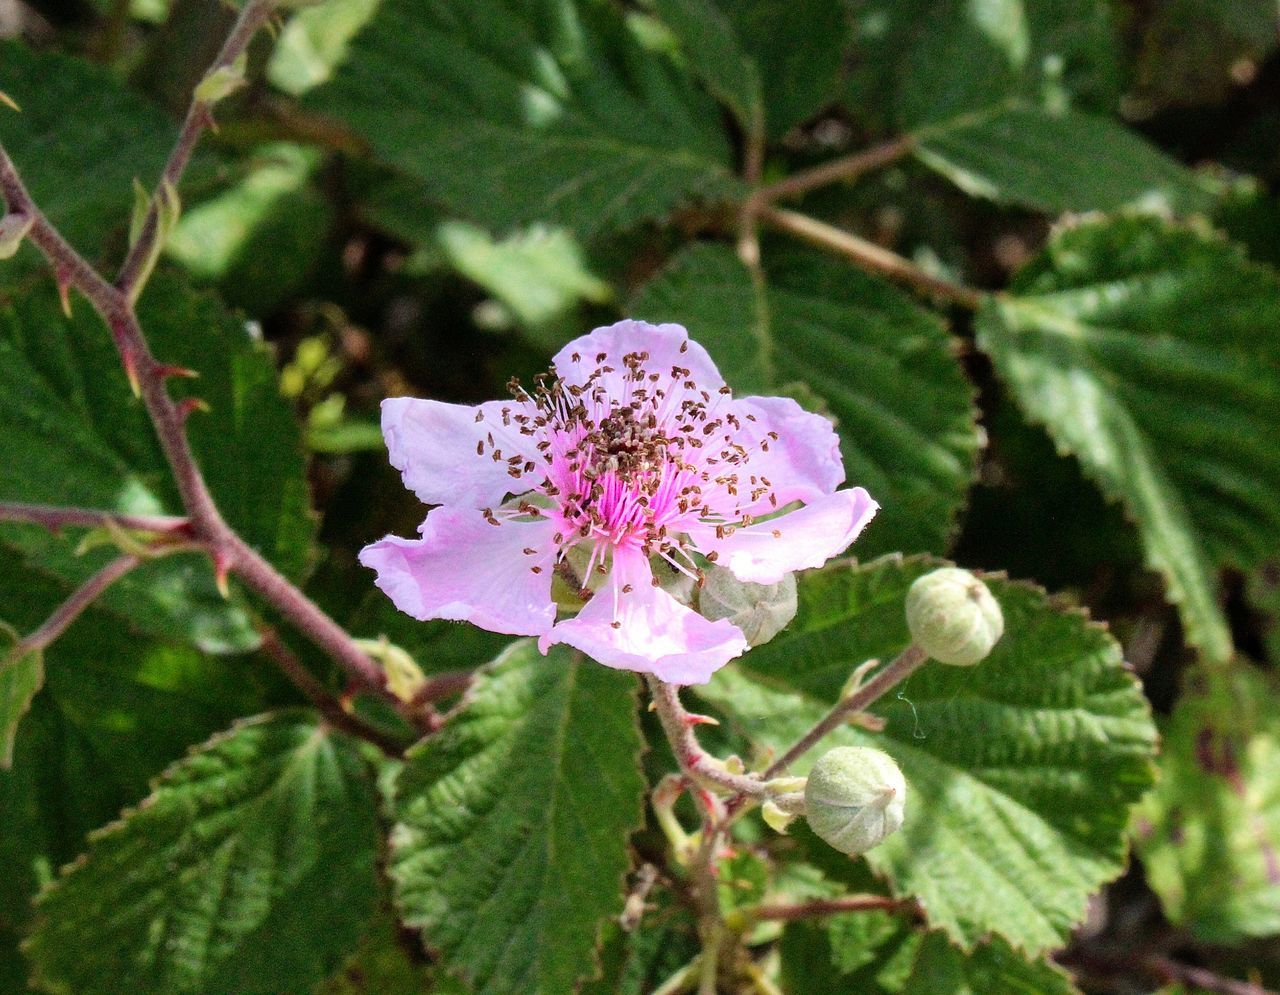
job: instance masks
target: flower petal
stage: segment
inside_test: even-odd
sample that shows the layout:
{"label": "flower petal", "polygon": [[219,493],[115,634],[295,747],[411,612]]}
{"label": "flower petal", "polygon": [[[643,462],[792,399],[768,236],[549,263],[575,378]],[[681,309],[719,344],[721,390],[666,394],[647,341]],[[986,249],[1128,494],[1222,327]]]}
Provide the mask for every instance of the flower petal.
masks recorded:
{"label": "flower petal", "polygon": [[747,642],[741,631],[726,619],[711,622],[675,600],[668,592],[652,585],[652,574],[645,555],[637,549],[615,550],[609,580],[575,618],[558,623],[538,644],[544,653],[551,644],[562,643],[575,647],[605,666],[653,674],[664,681],[679,684],[698,684],[707,682],[714,671],[747,649]]}
{"label": "flower petal", "polygon": [[555,528],[553,521],[505,521],[495,527],[476,509],[444,507],[431,510],[420,529],[421,539],[413,540],[389,536],[362,549],[358,561],[377,572],[376,585],[404,612],[419,620],[441,619],[468,621],[488,630],[516,635],[537,635],[550,631],[557,611],[550,594],[555,548],[551,538]]}
{"label": "flower petal", "polygon": [[786,573],[817,567],[847,549],[880,507],[863,488],[857,487],[822,497],[800,509],[748,527],[736,529],[722,539],[717,539],[713,528],[702,523],[690,529],[690,535],[700,552],[717,554],[717,563],[728,569],[741,581],[765,584],[778,583]]}
{"label": "flower petal", "polygon": [[647,322],[627,319],[595,330],[570,342],[557,353],[552,364],[558,376],[568,384],[582,386],[603,365],[611,367],[613,372],[602,375],[597,382],[615,399],[620,401],[630,394],[631,385],[623,379],[626,369],[622,362],[623,357],[632,353],[649,353],[646,369],[663,377],[664,382],[657,385],[667,389],[672,366],[690,371],[687,379],[697,384],[697,389],[713,395],[724,385],[724,381],[709,355],[701,345],[689,339],[686,329],[676,324],[653,325]]}
{"label": "flower petal", "polygon": [[755,502],[744,504],[740,510],[756,514],[797,501],[809,503],[834,492],[845,479],[845,471],[839,448],[839,439],[831,422],[822,416],[805,410],[791,397],[745,397],[733,400],[728,409],[738,420],[740,428],[734,432],[734,441],[748,449],[750,455],[738,469],[739,476],[765,477],[769,480],[777,505],[770,503],[767,496]]}
{"label": "flower petal", "polygon": [[[512,414],[526,412],[527,405],[517,401],[490,401],[475,407],[399,396],[382,401],[382,428],[392,464],[401,472],[406,486],[426,504],[448,504],[474,508],[497,507],[508,493],[519,494],[529,491],[545,475],[545,464],[534,440],[521,434],[513,423],[504,426],[503,409]],[[520,471],[529,462],[536,464],[533,471],[513,478],[508,458],[521,456]],[[501,455],[494,460],[495,448]],[[495,442],[487,443],[491,434]]]}

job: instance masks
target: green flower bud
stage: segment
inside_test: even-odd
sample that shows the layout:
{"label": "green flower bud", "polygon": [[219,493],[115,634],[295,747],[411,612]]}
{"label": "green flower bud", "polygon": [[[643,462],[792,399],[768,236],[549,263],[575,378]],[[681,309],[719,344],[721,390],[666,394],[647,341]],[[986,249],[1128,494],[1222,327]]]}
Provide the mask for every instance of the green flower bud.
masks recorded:
{"label": "green flower bud", "polygon": [[815,833],[834,848],[851,856],[856,856],[876,846],[902,826],[907,785],[896,762],[882,751],[863,747],[838,747],[827,752],[815,764],[809,776],[804,793],[806,818]]}
{"label": "green flower bud", "polygon": [[908,626],[915,643],[934,659],[945,664],[968,666],[978,663],[988,655],[1003,634],[1003,619],[1000,606],[984,583],[967,571],[956,568],[942,568],[918,578],[909,589],[906,600],[906,614]]}
{"label": "green flower bud", "polygon": [[705,572],[705,582],[698,596],[698,611],[711,621],[726,618],[741,629],[750,646],[758,646],[772,639],[793,619],[798,609],[795,576],[789,573],[778,583],[769,585],[741,582],[727,569],[712,565]]}

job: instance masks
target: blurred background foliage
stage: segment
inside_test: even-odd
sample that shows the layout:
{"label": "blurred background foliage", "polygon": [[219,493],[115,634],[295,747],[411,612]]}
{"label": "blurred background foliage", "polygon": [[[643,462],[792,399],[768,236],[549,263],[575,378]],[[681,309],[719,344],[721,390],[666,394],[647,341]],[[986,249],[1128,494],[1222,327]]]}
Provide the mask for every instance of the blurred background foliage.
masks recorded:
{"label": "blurred background foliage", "polygon": [[[1135,950],[1167,954],[1280,987],[1280,528],[1280,90],[1276,4],[1267,0],[718,0],[714,31],[680,0],[563,2],[327,0],[292,13],[250,50],[249,85],[227,99],[182,188],[184,207],[142,319],[160,356],[199,368],[212,415],[193,421],[194,442],[229,518],[358,635],[388,632],[430,672],[475,665],[505,642],[484,633],[405,624],[376,596],[354,553],[373,537],[416,529],[422,510],[387,464],[376,422],[379,400],[399,393],[469,402],[500,396],[510,375],[531,378],[563,341],[622,315],[685,322],[739,389],[787,392],[838,418],[851,477],[885,506],[856,553],[927,552],[1038,582],[1108,622],[1143,681],[1166,734],[1162,781],[1135,821],[1133,870],[1093,903],[1088,923],[1062,957],[1089,991],[1153,991],[1159,980],[1132,968]],[[249,607],[219,600],[202,563],[154,563],[93,610],[132,627],[82,650],[64,646],[16,747],[40,761],[0,774],[0,861],[22,872],[0,874],[0,990],[20,990],[25,969],[13,947],[30,893],[46,878],[185,746],[266,705],[293,700],[256,656]],[[0,130],[38,201],[78,248],[109,269],[123,257],[133,177],[154,178],[190,96],[235,13],[208,0],[0,0],[0,88],[22,107]],[[1,377],[47,385],[45,400],[11,420],[61,458],[0,466],[7,496],[117,507],[123,467],[133,508],[172,511],[172,495],[144,421],[120,383],[77,382],[85,343],[59,324],[53,286],[29,246],[7,268]],[[732,205],[746,194],[743,165],[758,148],[763,184],[907,135],[911,144],[856,182],[822,185],[789,207],[897,253],[934,278],[1004,294],[978,309],[901,291],[837,258],[768,232],[759,271],[739,261]],[[77,561],[48,538],[0,526],[0,589],[8,622],[25,628],[100,561]],[[383,923],[329,991],[397,991],[421,984],[421,969],[391,955],[403,939]],[[797,991],[845,990],[864,965],[835,961],[833,979],[801,978]],[[640,978],[669,953],[609,948]],[[821,961],[831,936],[807,927],[787,939]],[[128,632],[145,633],[147,649],[131,653]]]}

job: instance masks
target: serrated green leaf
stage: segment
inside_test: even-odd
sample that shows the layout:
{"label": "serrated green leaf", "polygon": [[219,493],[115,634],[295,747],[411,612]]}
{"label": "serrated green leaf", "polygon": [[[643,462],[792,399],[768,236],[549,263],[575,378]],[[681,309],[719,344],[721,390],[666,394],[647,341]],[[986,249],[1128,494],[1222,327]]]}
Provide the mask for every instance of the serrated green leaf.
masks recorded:
{"label": "serrated green leaf", "polygon": [[366,138],[380,159],[429,184],[442,203],[496,231],[534,222],[562,225],[583,236],[664,216],[691,199],[717,200],[740,193],[725,136],[720,132],[714,105],[661,53],[643,51],[617,11],[605,5],[567,0],[475,0],[463,19],[448,0],[384,0],[372,22],[352,43],[351,56],[330,84],[308,96],[315,108],[340,118]]}
{"label": "serrated green leaf", "polygon": [[988,995],[992,993],[1025,993],[1029,995],[1079,995],[1079,991],[1065,972],[1048,960],[1026,960],[1000,940],[980,945],[968,954],[951,945],[943,934],[935,933],[925,938],[919,949],[911,974],[901,991],[905,995]]}
{"label": "serrated green leaf", "polygon": [[766,257],[766,285],[756,288],[748,271],[727,246],[700,243],[684,250],[631,300],[630,312],[639,319],[680,322],[710,351],[728,382],[741,392],[794,393],[803,405],[834,416],[850,483],[867,487],[882,509],[855,549],[862,558],[901,549],[942,551],[973,475],[978,439],[970,387],[957,363],[944,325],[900,292],[878,280],[806,249]]}
{"label": "serrated green leaf", "polygon": [[7,769],[12,765],[14,746],[19,724],[44,681],[43,652],[39,649],[18,650],[17,643],[10,647],[4,641],[7,634],[0,631],[0,769]]}
{"label": "serrated green leaf", "polygon": [[[18,730],[13,769],[0,773],[0,864],[7,869],[0,877],[0,935],[16,935],[29,919],[31,895],[62,865],[82,850],[85,833],[115,817],[125,805],[136,803],[147,791],[149,780],[190,746],[242,715],[262,709],[265,699],[260,683],[264,673],[261,661],[203,655],[189,647],[161,644],[130,631],[98,607],[91,607],[46,653],[46,682]],[[0,600],[19,631],[31,631],[63,597],[61,585],[23,569],[14,553],[0,548]]]}
{"label": "serrated green leaf", "polygon": [[940,122],[1017,99],[1056,110],[1071,106],[1108,112],[1122,91],[1121,46],[1113,25],[1110,4],[1100,0],[854,0],[851,12],[853,31],[849,96],[853,113],[863,117],[887,106],[900,129]]}
{"label": "serrated green leaf", "polygon": [[764,113],[760,74],[755,62],[744,52],[732,23],[712,0],[653,0],[658,15],[678,38],[691,67],[713,95],[731,111],[741,127],[749,134],[762,126]]}
{"label": "serrated green leaf", "polygon": [[[919,897],[930,921],[968,950],[990,933],[1031,954],[1062,944],[1083,915],[1086,898],[1122,869],[1126,853],[1124,830],[1131,806],[1150,784],[1155,732],[1138,684],[1122,666],[1119,647],[1109,635],[1077,613],[1055,609],[1041,591],[992,577],[987,580],[1004,611],[1006,633],[989,658],[972,669],[929,664],[871,709],[888,723],[880,735],[844,726],[824,744],[876,746],[894,756],[908,781],[905,828],[865,855],[872,869],[886,876],[894,894]],[[799,612],[791,627],[697,690],[721,708],[758,746],[780,752],[829,710],[852,670],[866,659],[891,660],[909,641],[902,608],[910,582],[936,565],[935,560],[885,558],[862,569],[842,562],[802,577]],[[816,756],[812,752],[792,772],[803,772]]]}
{"label": "serrated green leaf", "polygon": [[170,769],[142,805],[92,837],[88,853],[40,896],[28,950],[38,983],[49,989],[87,995],[125,991],[261,993],[307,990],[330,973],[355,945],[376,904],[377,809],[371,780],[353,744],[304,713],[284,713],[240,723]]}
{"label": "serrated green leaf", "polygon": [[[178,514],[183,510],[145,412],[130,390],[109,333],[88,308],[78,308],[70,322],[62,314],[52,288],[40,286],[0,311],[0,427],[6,438],[5,458],[0,464],[0,499],[83,506],[117,512]],[[288,404],[279,396],[273,364],[238,321],[207,296],[196,295],[175,278],[156,277],[139,304],[139,318],[160,361],[197,369],[201,377],[174,386],[173,393],[204,398],[213,410],[194,414],[188,424],[190,440],[208,484],[229,523],[289,575],[299,577],[308,565],[313,531],[298,428]],[[242,650],[256,645],[257,637],[240,607],[217,594],[206,558],[188,554],[147,563],[105,593],[102,604],[152,633],[190,640],[210,651]],[[110,555],[105,549],[77,558],[74,539],[52,536],[35,526],[0,525],[0,542],[21,551],[34,567],[71,585],[86,580]]]}
{"label": "serrated green leaf", "polygon": [[[0,41],[0,65],[4,65],[3,88],[22,106],[22,114],[0,114],[0,140],[14,160],[38,206],[74,246],[94,259],[100,254],[105,236],[128,223],[131,185],[134,177],[154,175],[164,162],[178,129],[165,113],[128,90],[114,74],[84,61],[49,52],[36,53],[17,41]],[[28,264],[36,261],[34,250],[26,250]]]}
{"label": "serrated green leaf", "polygon": [[1131,205],[1161,213],[1188,213],[1209,208],[1212,202],[1209,192],[1192,173],[1132,131],[1104,117],[1067,110],[1053,111],[1033,106],[1010,105],[966,115],[918,132],[917,158],[973,196],[1053,213],[1100,211]]}
{"label": "serrated green leaf", "polygon": [[782,975],[788,995],[830,995],[837,992],[856,992],[860,995],[888,995],[899,992],[910,971],[922,938],[902,920],[879,913],[867,915],[859,913],[834,916],[824,922],[797,922],[787,924],[780,943]]}
{"label": "serrated green leaf", "polygon": [[1280,932],[1280,714],[1275,707],[1280,688],[1272,677],[1241,663],[1222,669],[1207,669],[1191,673],[1189,691],[1179,700],[1165,728],[1159,782],[1135,818],[1135,844],[1150,882],[1170,920],[1208,943],[1229,944]]}
{"label": "serrated green leaf", "polygon": [[977,316],[978,340],[1031,419],[1045,425],[1060,449],[1075,453],[1088,475],[1137,522],[1149,564],[1165,577],[1170,599],[1178,603],[1189,640],[1215,660],[1231,656],[1231,637],[1218,599],[1217,566],[1228,563],[1247,568],[1274,552],[1274,536],[1280,532],[1280,449],[1274,428],[1280,421],[1280,344],[1273,331],[1280,320],[1280,279],[1262,267],[1250,264],[1229,244],[1154,220],[1133,218],[1093,222],[1059,232],[1043,253],[1017,276],[1008,295],[988,301]]}
{"label": "serrated green leaf", "polygon": [[640,825],[644,784],[637,765],[640,737],[635,715],[635,676],[606,668],[560,648],[541,658],[532,642],[523,641],[506,651],[476,682],[464,708],[442,732],[413,750],[397,781],[390,868],[404,922],[423,929],[425,941],[441,950],[446,967],[471,979],[480,995],[514,991],[560,995],[594,970],[594,949],[602,917],[622,910],[622,878],[629,864],[627,837]]}
{"label": "serrated green leaf", "polygon": [[770,138],[781,139],[786,133],[837,100],[843,49],[841,42],[846,34],[846,13],[841,4],[820,0],[718,0],[717,4],[732,24],[742,48],[755,63],[762,81],[767,131]]}

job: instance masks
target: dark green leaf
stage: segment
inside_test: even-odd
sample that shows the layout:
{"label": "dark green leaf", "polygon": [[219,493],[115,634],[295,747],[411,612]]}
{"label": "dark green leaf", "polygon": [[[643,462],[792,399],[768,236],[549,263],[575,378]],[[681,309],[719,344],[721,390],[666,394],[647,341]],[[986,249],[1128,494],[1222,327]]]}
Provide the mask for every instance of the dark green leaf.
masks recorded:
{"label": "dark green leaf", "polygon": [[718,4],[735,28],[740,44],[754,62],[762,79],[767,130],[770,137],[779,138],[836,100],[842,57],[841,41],[846,33],[846,14],[841,4],[822,0],[719,0]]}
{"label": "dark green leaf", "polygon": [[1155,211],[1186,213],[1209,208],[1212,198],[1192,173],[1131,131],[1106,118],[1072,111],[1053,112],[1039,107],[1010,105],[962,116],[918,132],[917,157],[971,195],[1052,213],[1108,210],[1131,204]]}
{"label": "dark green leaf", "polygon": [[690,66],[716,98],[728,107],[744,131],[750,133],[763,124],[763,100],[760,75],[755,62],[743,51],[733,25],[712,0],[653,0],[657,13],[679,39]]}
{"label": "dark green leaf", "polygon": [[[988,582],[1003,608],[1006,633],[989,658],[972,669],[929,664],[871,709],[888,723],[881,735],[846,726],[829,736],[828,745],[872,745],[896,758],[908,783],[905,828],[865,856],[872,869],[887,876],[894,894],[918,896],[931,922],[969,949],[992,932],[1031,954],[1061,944],[1083,915],[1086,897],[1122,869],[1126,853],[1125,828],[1130,808],[1150,783],[1155,732],[1138,685],[1122,666],[1119,647],[1105,631],[1075,612],[1057,610],[1038,589],[992,578]],[[790,628],[700,689],[760,747],[781,751],[828,711],[854,668],[867,659],[889,660],[909,643],[902,605],[911,582],[936,564],[927,560],[886,558],[859,569],[843,562],[806,575],[801,582],[799,613]]]}
{"label": "dark green leaf", "polygon": [[[149,780],[185,750],[238,717],[261,708],[265,697],[257,684],[263,667],[259,661],[203,655],[188,647],[160,644],[129,631],[104,612],[92,607],[46,652],[47,682],[18,729],[13,769],[0,774],[0,862],[7,870],[0,878],[0,931],[18,932],[29,916],[28,902],[38,886],[83,849],[83,834],[111,819],[146,793]],[[28,632],[44,618],[62,596],[61,586],[21,568],[14,553],[0,549],[0,601],[17,627]]]}
{"label": "dark green leaf", "polygon": [[1170,920],[1210,943],[1229,944],[1280,932],[1280,713],[1276,708],[1280,687],[1273,678],[1241,663],[1222,669],[1193,672],[1188,693],[1180,700],[1165,728],[1160,780],[1135,818],[1135,842],[1149,880]]}
{"label": "dark green leaf", "polygon": [[766,257],[766,286],[754,287],[750,274],[727,246],[700,243],[683,251],[630,302],[633,316],[654,321],[679,321],[710,351],[728,382],[741,392],[794,393],[801,403],[834,416],[850,483],[865,486],[883,509],[854,549],[862,557],[900,549],[942,551],[971,480],[978,441],[970,387],[959,368],[944,325],[898,291],[880,281],[807,250]]}
{"label": "dark green leaf", "polygon": [[12,764],[15,741],[19,724],[44,681],[43,652],[38,649],[19,650],[16,644],[10,648],[5,643],[5,633],[0,632],[0,680],[0,769],[8,769]]}
{"label": "dark green leaf", "polygon": [[1148,218],[1093,222],[1059,232],[1042,254],[1017,276],[1009,295],[988,301],[978,316],[978,339],[1031,419],[1044,424],[1061,450],[1073,452],[1110,498],[1121,500],[1139,528],[1149,564],[1164,575],[1171,600],[1178,603],[1189,639],[1216,660],[1231,655],[1231,637],[1218,600],[1217,566],[1229,563],[1247,568],[1274,552],[1274,537],[1280,530],[1280,449],[1274,427],[1280,423],[1280,344],[1273,331],[1280,322],[1280,279],[1223,242]]}
{"label": "dark green leaf", "polygon": [[980,945],[968,954],[951,945],[943,934],[935,933],[925,938],[919,949],[911,975],[901,990],[904,995],[987,995],[998,992],[1024,992],[1039,995],[1079,995],[1079,991],[1065,972],[1047,960],[1025,960],[1000,939]]}
{"label": "dark green leaf", "polygon": [[274,143],[257,149],[249,169],[232,187],[186,207],[179,222],[166,241],[165,252],[201,283],[217,284],[228,302],[263,317],[296,290],[317,264],[334,211],[310,181],[320,159],[318,152],[288,143]]}
{"label": "dark green leaf", "polygon": [[439,620],[421,622],[399,611],[385,594],[378,590],[371,590],[364,598],[347,623],[348,630],[358,637],[376,639],[384,637],[410,654],[421,669],[428,675],[454,670],[472,670],[493,659],[514,641],[512,636],[487,631],[468,624]]}
{"label": "dark green leaf", "polygon": [[613,671],[559,648],[543,659],[531,642],[520,642],[503,654],[475,685],[462,712],[440,734],[413,750],[397,782],[391,869],[404,922],[423,929],[426,942],[440,949],[448,968],[469,978],[483,995],[510,992],[560,994],[594,971],[594,948],[603,916],[622,910],[622,878],[628,866],[628,835],[640,825],[643,783],[636,761],[641,742],[635,715],[635,675]]}
{"label": "dark green leaf", "polygon": [[891,104],[898,127],[913,128],[1001,105],[1014,98],[1057,111],[1069,106],[1110,111],[1121,90],[1120,47],[1113,27],[1110,6],[1103,0],[856,0],[853,4],[853,70],[850,89],[854,114],[874,114],[879,106]]}
{"label": "dark green leaf", "polygon": [[375,907],[376,806],[371,780],[354,746],[304,713],[284,713],[240,723],[170,769],[144,803],[92,837],[88,853],[41,895],[28,950],[38,982],[49,988],[89,995],[124,991],[262,993],[307,990],[329,974],[354,947]]}
{"label": "dark green leaf", "polygon": [[[0,426],[7,439],[5,459],[0,464],[0,499],[81,506],[131,513],[182,513],[181,505],[141,403],[132,395],[108,331],[82,302],[70,322],[63,317],[51,288],[30,292],[0,312]],[[142,298],[139,317],[159,360],[198,370],[200,377],[175,387],[174,393],[201,397],[213,408],[209,414],[195,413],[188,424],[190,439],[207,481],[227,521],[287,573],[298,578],[308,564],[313,530],[297,425],[288,405],[279,395],[272,362],[238,321],[208,297],[195,294],[174,279],[158,275]],[[103,604],[153,633],[188,639],[213,652],[255,646],[257,639],[241,609],[222,600],[214,588],[205,558],[185,555],[149,563],[107,591]],[[0,527],[0,541],[22,551],[32,565],[71,584],[81,583],[109,557],[106,549],[80,558],[74,555],[75,542],[21,524]]]}
{"label": "dark green leaf", "polygon": [[463,18],[448,0],[385,0],[371,23],[352,43],[351,56],[332,83],[311,95],[316,108],[339,117],[367,139],[380,159],[427,183],[441,203],[496,230],[534,221],[563,225],[583,235],[662,217],[692,199],[722,199],[740,192],[713,104],[661,53],[644,51],[617,12],[607,5],[567,0],[474,0]]}
{"label": "dark green leaf", "polygon": [[[0,87],[22,107],[21,114],[0,108],[0,139],[14,160],[39,207],[77,248],[93,259],[100,255],[106,235],[127,225],[132,201],[131,190],[134,177],[148,178],[159,172],[176,135],[176,125],[161,111],[125,88],[113,74],[81,60],[53,53],[36,53],[16,41],[0,42]],[[35,263],[35,251],[28,249],[29,261]]]}

